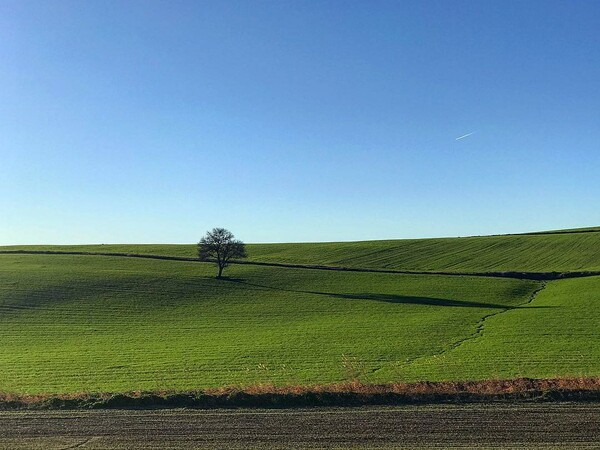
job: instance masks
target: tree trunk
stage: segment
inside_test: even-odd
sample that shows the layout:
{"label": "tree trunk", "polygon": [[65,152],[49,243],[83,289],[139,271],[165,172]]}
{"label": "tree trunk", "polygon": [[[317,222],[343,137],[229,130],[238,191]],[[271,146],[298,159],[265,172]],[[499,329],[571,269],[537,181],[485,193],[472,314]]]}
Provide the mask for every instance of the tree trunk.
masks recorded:
{"label": "tree trunk", "polygon": [[217,278],[221,278],[222,276],[223,267],[220,264],[219,266]]}

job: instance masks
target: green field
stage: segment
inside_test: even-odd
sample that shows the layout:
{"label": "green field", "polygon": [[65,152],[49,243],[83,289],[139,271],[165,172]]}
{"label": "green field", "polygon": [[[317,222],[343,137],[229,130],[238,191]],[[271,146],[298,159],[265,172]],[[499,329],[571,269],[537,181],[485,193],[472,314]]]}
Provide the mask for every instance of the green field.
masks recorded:
{"label": "green field", "polygon": [[[14,393],[118,392],[136,390],[182,390],[267,383],[279,385],[333,383],[357,379],[367,383],[431,380],[459,380],[524,377],[600,376],[600,276],[547,282],[487,277],[366,273],[232,264],[225,272],[229,279],[215,280],[215,268],[209,263],[104,256],[0,254],[0,391]],[[600,232],[325,244],[277,244],[248,246],[253,260],[363,267],[478,271],[495,270],[576,270],[600,268]],[[46,246],[42,249],[142,253],[193,256],[194,246],[139,245],[108,246]]]}

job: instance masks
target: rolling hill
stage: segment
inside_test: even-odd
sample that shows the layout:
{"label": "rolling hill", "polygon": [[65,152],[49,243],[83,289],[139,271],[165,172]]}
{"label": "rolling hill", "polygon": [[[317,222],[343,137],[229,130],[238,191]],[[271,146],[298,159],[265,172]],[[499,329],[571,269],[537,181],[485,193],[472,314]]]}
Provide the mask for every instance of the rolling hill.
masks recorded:
{"label": "rolling hill", "polygon": [[[544,282],[523,279],[337,271],[235,264],[227,269],[228,279],[216,280],[212,264],[189,261],[144,259],[115,256],[42,254],[0,254],[0,391],[25,394],[154,390],[182,390],[224,386],[322,384],[356,380],[366,383],[409,381],[476,380],[523,377],[600,376],[600,337],[596,330],[600,321],[600,278],[596,276]],[[248,246],[253,261],[369,268],[390,268],[460,272],[503,270],[588,270],[600,268],[600,231],[575,231],[528,235],[318,244],[260,244]],[[192,257],[194,245],[4,246],[3,251],[68,251],[136,253]]]}
{"label": "rolling hill", "polygon": [[[454,238],[411,239],[378,241],[280,244],[251,244],[247,246],[249,261],[259,262],[316,265],[354,268],[426,271],[473,272],[517,271],[538,272],[600,271],[600,228],[534,233],[528,234]],[[196,246],[192,244],[171,245],[167,244],[108,244],[104,245],[40,246],[0,246],[0,251],[40,251],[44,250],[143,254],[196,258]]]}

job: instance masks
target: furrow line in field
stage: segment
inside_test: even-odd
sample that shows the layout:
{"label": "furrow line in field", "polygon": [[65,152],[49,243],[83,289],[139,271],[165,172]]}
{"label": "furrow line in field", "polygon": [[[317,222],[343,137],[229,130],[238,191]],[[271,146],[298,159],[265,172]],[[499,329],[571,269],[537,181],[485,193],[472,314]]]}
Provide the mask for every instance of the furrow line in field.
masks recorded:
{"label": "furrow line in field", "polygon": [[[515,308],[511,307],[504,310],[501,310],[487,315],[481,318],[478,322],[477,328],[474,333],[467,337],[454,343],[450,348],[440,353],[441,354],[449,352],[459,347],[465,343],[476,339],[483,335],[484,327],[487,320],[498,315],[503,314]],[[532,303],[539,293],[545,288],[547,284],[546,282],[542,282],[540,287],[539,287],[531,293],[528,299],[524,302],[515,307],[518,308],[526,306]]]}
{"label": "furrow line in field", "polygon": [[[458,348],[467,342],[474,340],[480,337],[483,333],[485,322],[492,317],[505,313],[515,308],[523,307],[529,305],[546,286],[547,282],[541,282],[541,285],[531,293],[526,301],[515,306],[508,306],[504,309],[485,315],[478,320],[475,331],[469,335],[453,343],[449,346],[435,353],[427,355],[418,356],[412,359],[406,360],[402,365],[403,368],[411,365],[420,360],[438,357]],[[376,372],[384,367],[380,367],[372,372]]]}
{"label": "furrow line in field", "polygon": [[90,437],[80,442],[66,447],[62,447],[62,450],[66,450],[71,449],[80,448],[86,445],[92,441],[96,437]]}

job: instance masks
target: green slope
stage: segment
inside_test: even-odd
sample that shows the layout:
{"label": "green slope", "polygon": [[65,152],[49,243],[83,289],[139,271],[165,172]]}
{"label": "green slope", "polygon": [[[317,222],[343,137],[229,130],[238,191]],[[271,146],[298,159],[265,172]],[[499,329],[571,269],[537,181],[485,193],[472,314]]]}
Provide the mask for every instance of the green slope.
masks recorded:
{"label": "green slope", "polygon": [[[359,378],[365,381],[392,381],[429,377],[428,366],[405,375],[396,370],[399,364],[442,353],[474,333],[480,320],[490,314],[509,315],[522,310],[509,308],[525,303],[540,283],[508,279],[339,272],[237,265],[229,269],[230,280],[214,280],[214,268],[208,264],[110,257],[51,255],[0,255],[0,392],[41,393],[151,389],[187,389],[236,384],[273,383],[327,383]],[[452,375],[462,379],[485,375],[478,366]],[[482,352],[484,368],[497,359],[493,352]]]}
{"label": "green slope", "polygon": [[400,365],[384,375],[390,377],[393,372],[414,378],[439,379],[456,378],[467,372],[476,379],[487,379],[491,375],[497,378],[531,377],[540,378],[559,375],[576,376],[599,376],[600,369],[600,276],[556,281],[551,282],[525,307],[503,312],[486,319],[480,331],[454,349],[434,357],[424,357],[408,365]]}
{"label": "green slope", "polygon": [[[523,235],[513,235],[478,237],[326,243],[278,244],[248,244],[249,261],[297,264],[323,265],[359,268],[431,271],[476,272],[501,271],[557,272],[570,271],[600,270],[600,231],[585,229]],[[115,252],[195,257],[195,245],[113,245],[0,247],[0,250],[37,250]]]}
{"label": "green slope", "polygon": [[250,248],[250,258],[258,261],[332,265],[345,267],[429,271],[481,272],[494,271],[528,271],[532,272],[600,270],[600,233],[595,233],[523,235],[459,238],[427,239],[387,241],[372,241],[349,243],[305,244],[283,244],[257,245]]}

